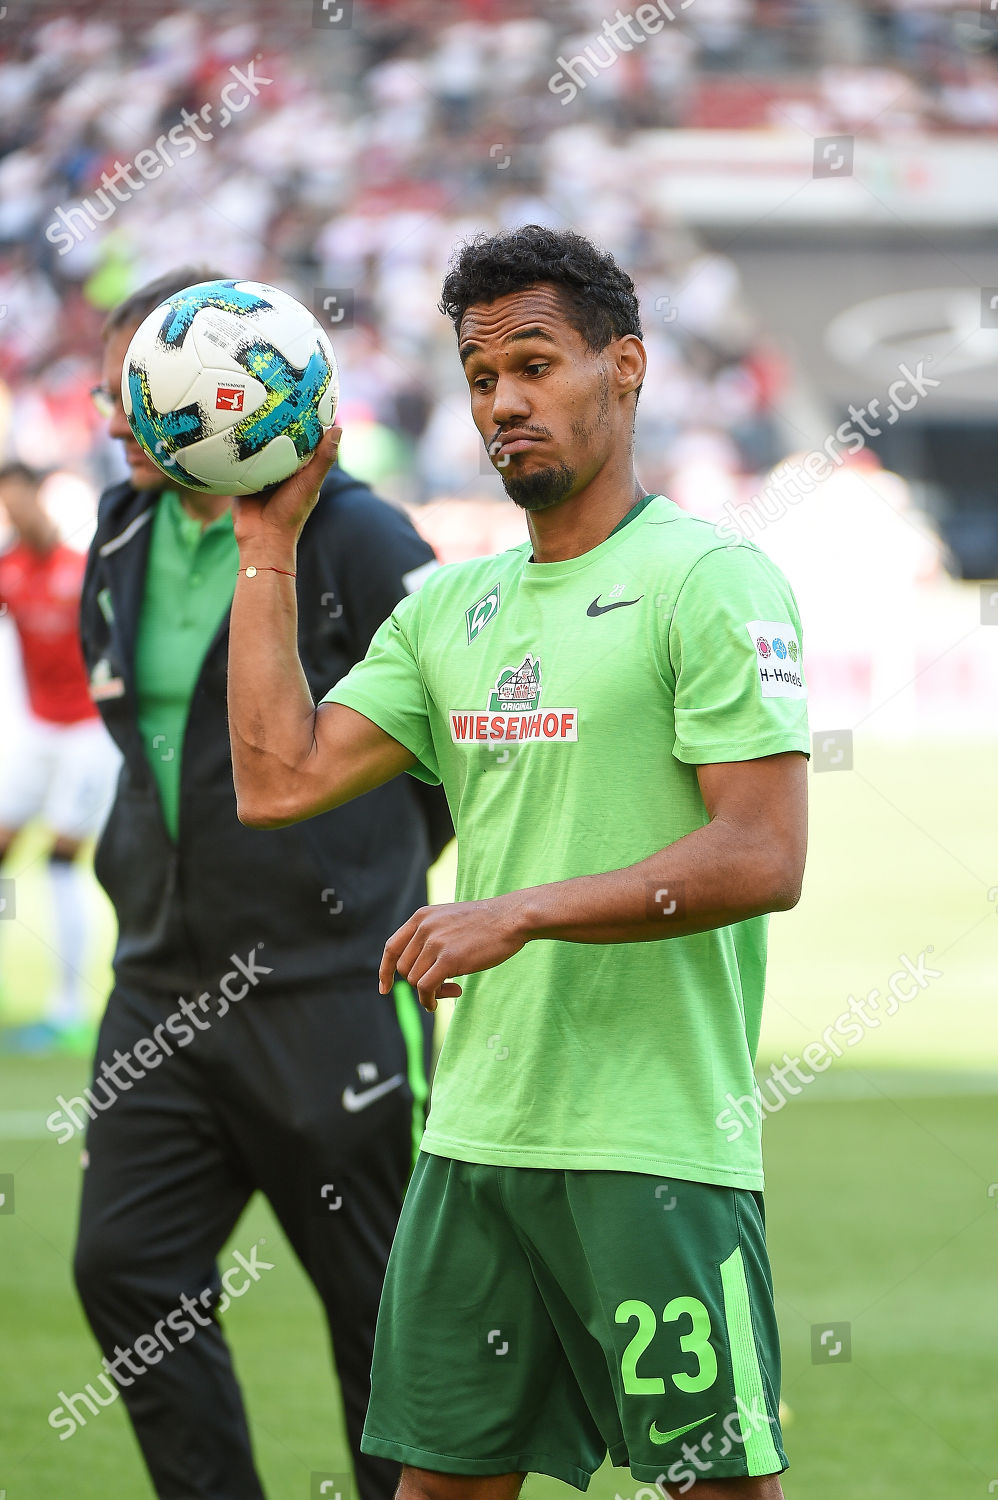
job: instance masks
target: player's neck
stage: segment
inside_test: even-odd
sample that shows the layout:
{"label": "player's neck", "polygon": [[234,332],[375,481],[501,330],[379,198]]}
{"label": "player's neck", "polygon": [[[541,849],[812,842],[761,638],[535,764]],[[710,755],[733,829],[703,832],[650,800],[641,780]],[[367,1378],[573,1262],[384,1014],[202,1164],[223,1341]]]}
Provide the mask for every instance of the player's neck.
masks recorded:
{"label": "player's neck", "polygon": [[231,509],[232,497],[206,494],[185,489],[179,489],[179,496],[182,507],[205,527]]}
{"label": "player's neck", "polygon": [[527,513],[528,527],[533,548],[532,561],[539,563],[563,561],[583,555],[606,540],[625,515],[647,492],[631,470],[628,477],[615,483],[605,483],[603,473],[578,493],[548,510]]}

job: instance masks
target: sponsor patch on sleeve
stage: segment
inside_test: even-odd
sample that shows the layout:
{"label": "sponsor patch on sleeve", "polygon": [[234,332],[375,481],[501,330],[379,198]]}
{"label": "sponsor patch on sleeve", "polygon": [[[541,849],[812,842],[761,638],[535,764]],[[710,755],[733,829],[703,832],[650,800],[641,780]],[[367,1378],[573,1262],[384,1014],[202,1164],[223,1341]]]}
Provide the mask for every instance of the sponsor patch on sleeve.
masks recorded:
{"label": "sponsor patch on sleeve", "polygon": [[762,697],[806,698],[807,690],[803,675],[802,655],[796,629],[789,622],[751,621],[746,626],[755,654]]}

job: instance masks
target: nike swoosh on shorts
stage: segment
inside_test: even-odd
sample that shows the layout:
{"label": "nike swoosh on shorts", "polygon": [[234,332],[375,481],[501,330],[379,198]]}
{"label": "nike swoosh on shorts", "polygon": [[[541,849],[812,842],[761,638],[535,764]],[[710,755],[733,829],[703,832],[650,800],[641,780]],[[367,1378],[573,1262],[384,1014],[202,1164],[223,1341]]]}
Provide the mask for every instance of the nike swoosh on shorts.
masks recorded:
{"label": "nike swoosh on shorts", "polygon": [[659,1432],[657,1425],[654,1421],[649,1425],[649,1437],[652,1443],[659,1445],[663,1445],[667,1443],[712,1419],[717,1413],[714,1413],[663,1434]]}

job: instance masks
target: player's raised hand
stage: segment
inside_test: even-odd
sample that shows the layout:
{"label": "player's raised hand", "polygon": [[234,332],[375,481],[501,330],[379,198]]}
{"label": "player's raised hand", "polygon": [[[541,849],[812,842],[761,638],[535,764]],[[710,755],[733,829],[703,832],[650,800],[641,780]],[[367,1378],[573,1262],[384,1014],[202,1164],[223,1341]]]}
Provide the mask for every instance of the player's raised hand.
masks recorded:
{"label": "player's raised hand", "polygon": [[449,978],[454,974],[467,975],[496,967],[521,949],[527,939],[516,900],[517,893],[490,899],[422,907],[387,940],[380,968],[379,986],[383,994],[389,992],[396,972],[415,988],[420,1004],[428,1011],[436,1010],[438,998],[457,998],[463,989]]}
{"label": "player's raised hand", "polygon": [[342,429],[335,425],[326,430],[309,461],[282,483],[268,496],[255,495],[234,497],[233,506],[235,537],[241,547],[261,541],[285,548],[296,543],[303,527],[317,500],[320,486],[335,460]]}

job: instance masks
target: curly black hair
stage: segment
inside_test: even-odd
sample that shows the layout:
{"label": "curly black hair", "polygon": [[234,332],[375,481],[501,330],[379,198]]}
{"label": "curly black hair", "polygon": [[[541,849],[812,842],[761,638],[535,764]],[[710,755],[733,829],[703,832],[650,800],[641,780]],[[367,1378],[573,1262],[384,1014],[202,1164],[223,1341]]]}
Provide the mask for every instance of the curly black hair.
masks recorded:
{"label": "curly black hair", "polygon": [[558,288],[568,321],[593,351],[603,350],[612,339],[631,334],[641,337],[639,307],[632,279],[619,267],[611,255],[577,233],[532,224],[490,235],[482,233],[460,246],[443,283],[439,309],[451,319],[458,335],[463,315],[471,304],[492,302],[505,295],[545,282]]}

